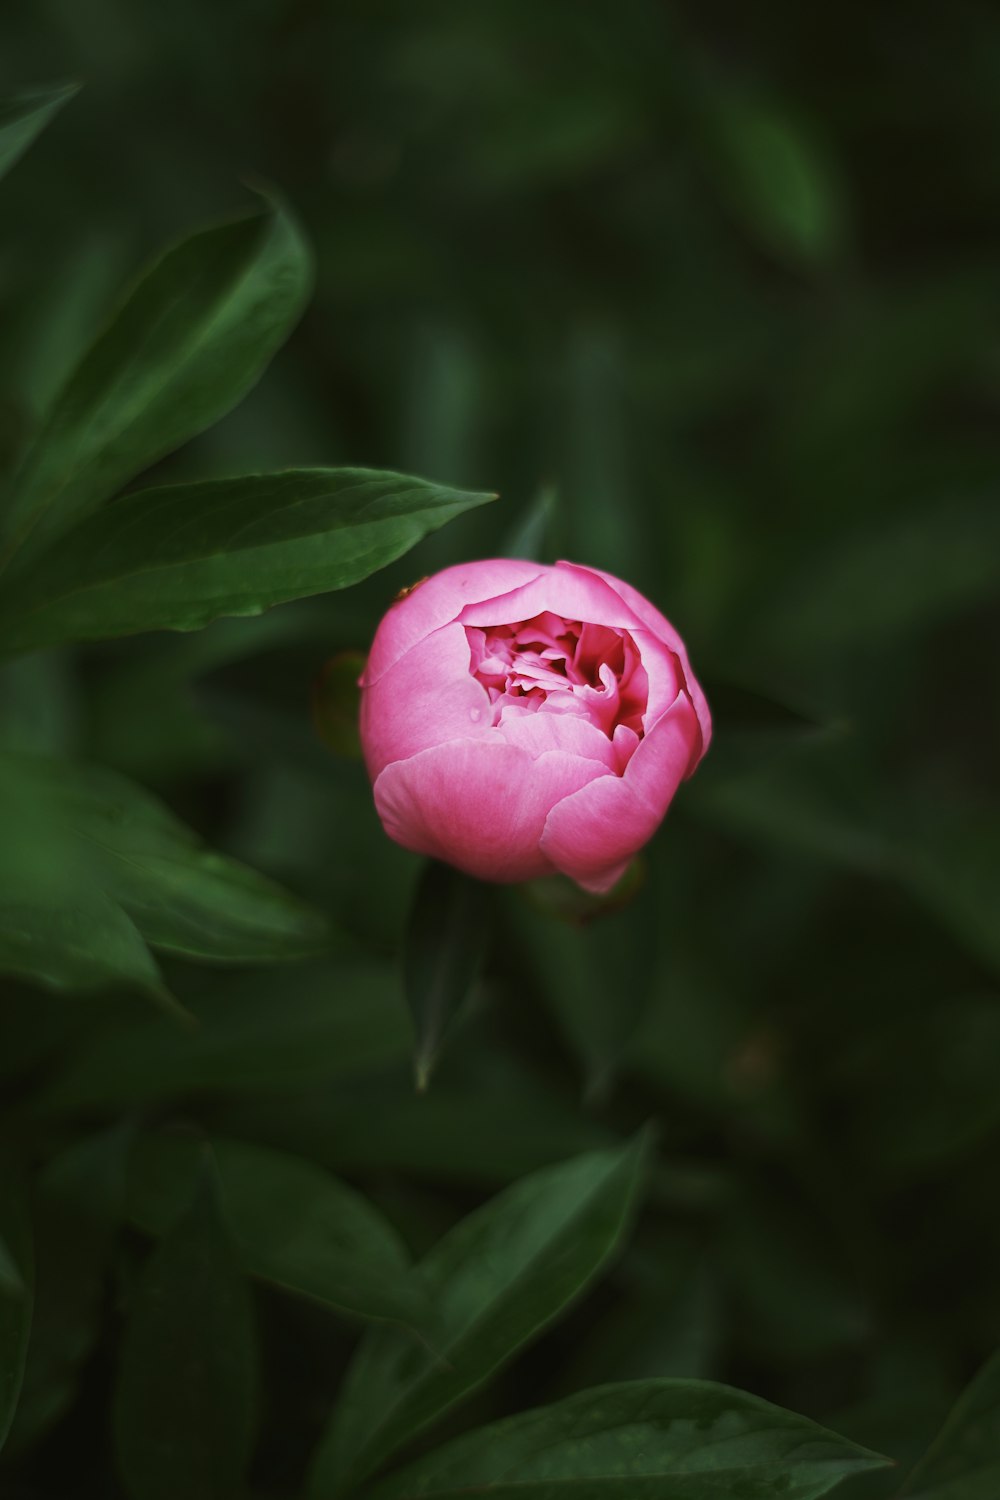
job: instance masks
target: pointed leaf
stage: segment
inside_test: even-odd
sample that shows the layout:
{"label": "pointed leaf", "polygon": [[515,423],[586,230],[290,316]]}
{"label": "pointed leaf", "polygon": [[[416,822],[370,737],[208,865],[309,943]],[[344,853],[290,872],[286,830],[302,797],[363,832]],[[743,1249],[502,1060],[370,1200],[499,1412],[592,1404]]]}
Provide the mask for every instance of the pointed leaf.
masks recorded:
{"label": "pointed leaf", "polygon": [[0,891],[0,973],[18,975],[57,989],[88,991],[112,985],[129,985],[166,1001],[167,995],[160,970],[131,917],[101,891],[79,886],[65,901],[54,892],[52,898],[23,902],[7,891]]}
{"label": "pointed leaf", "polygon": [[350,1490],[382,1464],[390,1455],[483,1383],[562,1312],[604,1268],[619,1245],[631,1216],[646,1143],[642,1137],[622,1150],[592,1153],[522,1179],[462,1222],[442,1240],[420,1266],[439,1317],[432,1348],[395,1329],[381,1328],[369,1331],[348,1373],[338,1405],[316,1457],[309,1492],[317,1500],[329,1500]]}
{"label": "pointed leaf", "polygon": [[27,91],[0,102],[0,177],[4,176],[19,159],[56,114],[78,92],[79,84],[68,84]]}
{"label": "pointed leaf", "polygon": [[489,914],[493,903],[489,886],[437,861],[427,862],[418,883],[409,918],[404,953],[404,985],[415,1031],[415,1070],[418,1090],[425,1090],[449,1024],[469,994],[482,968],[489,936]]}
{"label": "pointed leaf", "polygon": [[62,532],[154,462],[204,430],[235,405],[250,388],[298,318],[310,286],[309,255],[296,227],[284,210],[267,206],[243,218],[197,233],[171,249],[143,275],[64,386],[12,483],[12,495],[0,549],[0,566],[17,550],[19,570]]}
{"label": "pointed leaf", "polygon": [[472,1432],[422,1458],[369,1491],[372,1500],[443,1500],[452,1496],[488,1495],[492,1500],[698,1500],[818,1500],[846,1478],[889,1465],[889,1461],[801,1417],[734,1389],[702,1381],[655,1379],[600,1387]]}
{"label": "pointed leaf", "polygon": [[462,512],[495,498],[489,494],[457,490],[393,473],[356,469],[315,469],[284,472],[155,489],[128,496],[82,523],[7,591],[0,614],[3,650],[20,651],[68,640],[90,640],[158,629],[197,630],[222,615],[255,615],[278,603],[352,585],[402,555],[426,535]]}
{"label": "pointed leaf", "polygon": [[[429,1321],[429,1306],[421,1283],[411,1276],[408,1254],[392,1227],[363,1196],[314,1164],[286,1153],[239,1142],[214,1139],[212,1144],[226,1215],[245,1269],[265,1281],[313,1299],[344,1315],[422,1325]],[[145,1141],[133,1160],[129,1209],[133,1221],[149,1232],[161,1234],[191,1192],[203,1150],[196,1139],[165,1136]]]}
{"label": "pointed leaf", "polygon": [[0,755],[0,934],[0,973],[19,975],[58,988],[88,989],[123,982],[157,994],[164,990],[159,970],[133,920],[95,878],[88,852],[56,805],[49,785],[39,786],[38,768],[43,768],[46,782],[58,776],[58,762],[28,756]]}
{"label": "pointed leaf", "polygon": [[214,1177],[206,1164],[194,1203],[154,1250],[133,1297],[124,1336],[115,1406],[115,1433],[119,1464],[128,1492],[136,1500],[174,1500],[183,1495],[195,1500],[230,1500],[241,1492],[243,1474],[253,1443],[256,1378],[256,1351],[251,1298],[223,1220]]}
{"label": "pointed leaf", "polygon": [[[80,917],[77,944],[81,947],[89,938],[83,918],[100,905],[108,928],[117,910],[123,930],[117,950],[124,977],[143,977],[137,956],[130,970],[124,962],[133,952],[125,947],[125,919],[153,946],[186,955],[231,962],[273,960],[322,951],[331,938],[325,920],[311,908],[256,872],[207,848],[156,798],[114,772],[52,759],[8,756],[0,758],[0,777],[9,770],[48,817],[76,861],[78,877],[68,891],[68,911],[57,901],[51,918],[54,937]],[[144,979],[155,984],[155,969]],[[10,901],[17,905],[16,883]]]}
{"label": "pointed leaf", "polygon": [[913,1471],[899,1493],[908,1500],[975,1500],[994,1500],[1000,1492],[1000,1356],[999,1352],[989,1360],[959,1399],[928,1451]]}

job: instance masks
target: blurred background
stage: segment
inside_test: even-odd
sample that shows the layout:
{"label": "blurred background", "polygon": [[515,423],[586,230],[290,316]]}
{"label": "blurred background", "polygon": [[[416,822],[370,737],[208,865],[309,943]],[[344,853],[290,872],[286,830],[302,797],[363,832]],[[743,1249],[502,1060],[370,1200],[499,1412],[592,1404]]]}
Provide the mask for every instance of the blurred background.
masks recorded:
{"label": "blurred background", "polygon": [[[119,768],[160,793],[207,837],[325,907],[356,945],[349,961],[244,973],[172,966],[174,991],[206,1022],[207,1050],[121,995],[80,1001],[7,985],[12,1040],[0,1068],[44,1150],[85,1122],[176,1118],[301,1152],[366,1187],[419,1252],[473,1203],[530,1169],[658,1121],[660,1161],[631,1249],[601,1289],[473,1405],[480,1420],[604,1380],[651,1374],[699,1375],[743,1385],[905,1461],[920,1451],[966,1379],[999,1342],[1000,809],[997,802],[1000,322],[1000,11],[976,1],[837,9],[557,0],[468,5],[400,0],[36,1],[5,6],[0,28],[2,89],[76,77],[86,88],[6,182],[0,250],[0,433],[44,405],[141,263],[176,237],[248,205],[247,184],[273,184],[299,217],[316,254],[316,293],[298,330],[241,408],[156,471],[163,479],[341,462],[397,469],[502,495],[361,588],[191,636],[156,636],[31,659],[4,671],[26,748],[57,747]],[[622,574],[679,626],[717,715],[717,742],[647,854],[641,887],[629,906],[575,926],[513,892],[497,893],[493,959],[427,1097],[413,1095],[397,960],[417,863],[381,835],[360,766],[325,749],[310,724],[310,685],[335,651],[364,648],[395,589],[449,562],[508,550],[529,520],[545,561],[562,555]],[[299,1305],[261,1294],[271,1434],[257,1459],[262,1487],[294,1485],[354,1337]],[[26,1440],[12,1472],[39,1495],[98,1493],[106,1436],[89,1418],[106,1397],[114,1356],[99,1347],[84,1386],[39,1447]]]}

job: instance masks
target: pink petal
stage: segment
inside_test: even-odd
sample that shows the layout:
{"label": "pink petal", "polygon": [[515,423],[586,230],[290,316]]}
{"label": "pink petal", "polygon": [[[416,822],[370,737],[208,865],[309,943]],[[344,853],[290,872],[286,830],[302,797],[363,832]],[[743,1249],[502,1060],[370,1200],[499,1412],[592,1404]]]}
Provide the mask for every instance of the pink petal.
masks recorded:
{"label": "pink petal", "polygon": [[597,576],[609,585],[623,600],[648,629],[669,647],[680,660],[688,690],[701,727],[704,749],[707,750],[711,737],[711,715],[703,693],[693,673],[684,643],[676,630],[654,605],[633,587],[605,571],[580,565],[558,563],[557,567],[567,566]]}
{"label": "pink petal", "polygon": [[364,686],[375,682],[409,650],[427,635],[454,620],[470,604],[509,593],[520,586],[551,571],[540,564],[508,559],[492,559],[453,566],[418,584],[411,592],[391,606],[376,632],[362,681]]}
{"label": "pink petal", "polygon": [[550,807],[596,779],[612,780],[598,763],[558,751],[548,752],[533,760],[526,750],[497,738],[490,740],[453,740],[387,766],[374,784],[375,805],[388,835],[407,848],[445,861],[480,879],[501,882],[521,881],[552,873],[552,865],[538,847]]}
{"label": "pink petal", "polygon": [[481,737],[492,733],[493,710],[487,689],[470,674],[470,645],[463,627],[456,623],[434,631],[373,682],[361,689],[360,732],[367,769],[373,781],[390,762],[403,760],[444,740]]}
{"label": "pink petal", "polygon": [[687,686],[681,675],[680,664],[675,653],[648,629],[642,629],[632,632],[634,642],[639,652],[641,664],[647,678],[647,700],[646,711],[642,716],[644,729],[648,729],[675,700],[681,689]]}
{"label": "pink petal", "polygon": [[638,744],[622,777],[603,776],[557,803],[548,815],[540,847],[552,864],[586,889],[598,893],[605,891],[620,877],[632,856],[646,843],[659,826],[701,740],[697,716],[686,695],[681,695]]}
{"label": "pink petal", "polygon": [[614,768],[618,774],[622,774],[640,742],[639,737],[634,730],[623,724],[619,724],[614,731],[613,740],[613,747],[615,762]]}
{"label": "pink petal", "polygon": [[618,774],[618,758],[612,742],[604,732],[587,719],[577,714],[542,711],[515,716],[505,715],[495,731],[508,743],[519,746],[535,758],[549,751],[562,751],[583,759],[598,762],[601,768]]}
{"label": "pink petal", "polygon": [[557,614],[567,621],[577,621],[628,629],[641,628],[644,623],[610,584],[594,571],[562,562],[529,580],[523,580],[503,594],[469,603],[462,611],[461,620],[466,624],[483,626],[527,620],[546,612]]}

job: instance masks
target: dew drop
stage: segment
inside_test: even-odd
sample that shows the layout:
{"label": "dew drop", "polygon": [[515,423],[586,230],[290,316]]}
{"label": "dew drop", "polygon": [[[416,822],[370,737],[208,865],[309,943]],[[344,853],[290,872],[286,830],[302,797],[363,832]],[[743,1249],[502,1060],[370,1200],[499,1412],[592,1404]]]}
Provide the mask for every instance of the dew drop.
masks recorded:
{"label": "dew drop", "polygon": [[473,722],[479,722],[482,712],[481,708],[470,708],[470,717]]}

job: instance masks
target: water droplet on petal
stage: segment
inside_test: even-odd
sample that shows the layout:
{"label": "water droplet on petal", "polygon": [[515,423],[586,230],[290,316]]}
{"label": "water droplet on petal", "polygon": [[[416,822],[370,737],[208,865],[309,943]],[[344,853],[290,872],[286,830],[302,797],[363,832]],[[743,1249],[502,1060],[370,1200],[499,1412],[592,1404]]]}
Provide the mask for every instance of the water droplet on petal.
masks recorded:
{"label": "water droplet on petal", "polygon": [[473,722],[479,722],[482,712],[481,708],[470,708],[470,717]]}

